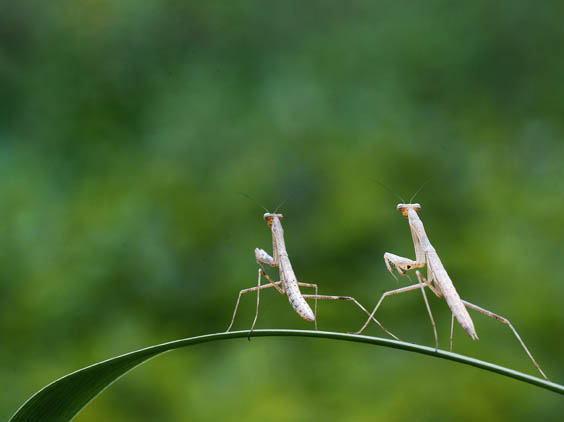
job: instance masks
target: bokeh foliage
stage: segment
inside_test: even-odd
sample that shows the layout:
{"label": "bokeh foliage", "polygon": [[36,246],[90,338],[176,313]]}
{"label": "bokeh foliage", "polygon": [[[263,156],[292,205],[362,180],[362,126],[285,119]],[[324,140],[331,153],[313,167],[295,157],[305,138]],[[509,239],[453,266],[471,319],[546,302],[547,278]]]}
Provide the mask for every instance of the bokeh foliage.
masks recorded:
{"label": "bokeh foliage", "polygon": [[[363,2],[209,2],[92,0],[49,2],[0,2],[0,336],[0,377],[5,387],[0,399],[0,419],[5,419],[32,393],[55,378],[90,363],[154,343],[226,329],[238,291],[256,283],[255,246],[270,250],[270,235],[259,206],[235,193],[246,192],[270,209],[289,197],[282,209],[288,249],[300,280],[319,283],[322,294],[354,295],[369,308],[396,283],[384,270],[383,251],[414,255],[406,221],[394,210],[398,200],[374,181],[379,180],[407,199],[426,179],[433,178],[417,197],[428,233],[463,298],[510,318],[549,376],[562,383],[564,272],[560,265],[564,232],[564,104],[563,7],[560,2]],[[302,420],[383,419],[475,420],[558,419],[564,410],[559,396],[473,369],[400,353],[354,345],[295,339],[259,339],[201,346],[162,357],[126,376],[83,411],[76,420]],[[454,350],[534,374],[534,369],[505,326],[475,315],[480,342],[473,343],[457,329]],[[389,299],[378,318],[403,339],[432,345],[432,332],[419,294]],[[309,328],[276,292],[264,292],[258,327]],[[364,322],[361,314],[347,303],[322,303],[319,310],[320,329],[354,331]],[[450,318],[445,303],[431,298],[442,346],[447,347]],[[247,328],[252,320],[254,297],[244,298],[236,328]]]}

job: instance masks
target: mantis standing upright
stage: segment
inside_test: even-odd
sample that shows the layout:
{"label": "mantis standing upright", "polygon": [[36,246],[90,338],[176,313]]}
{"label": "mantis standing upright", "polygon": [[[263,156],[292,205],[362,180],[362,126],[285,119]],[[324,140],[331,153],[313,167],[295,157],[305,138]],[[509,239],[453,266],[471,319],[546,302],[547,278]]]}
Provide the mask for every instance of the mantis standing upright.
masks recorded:
{"label": "mantis standing upright", "polygon": [[409,270],[422,268],[427,264],[427,279],[416,269],[416,273],[419,283],[417,284],[385,292],[380,299],[367,321],[357,333],[361,333],[366,327],[374,316],[385,297],[418,289],[422,291],[434,332],[436,348],[438,349],[438,337],[434,320],[425,293],[424,287],[428,287],[437,297],[445,299],[452,313],[450,341],[450,352],[452,350],[454,319],[456,319],[468,335],[474,340],[478,338],[473,322],[466,308],[472,309],[508,325],[535,366],[544,378],[548,379],[530,352],[509,320],[483,308],[461,299],[434,248],[431,244],[425,232],[423,224],[417,213],[421,208],[419,203],[400,204],[396,207],[409,222],[415,250],[416,258],[413,260],[386,252],[384,258],[387,269],[393,275],[393,268],[401,275],[405,276]]}
{"label": "mantis standing upright", "polygon": [[[284,240],[284,232],[281,224],[282,214],[268,212],[263,215],[272,232],[273,246],[273,257],[262,249],[255,248],[255,257],[258,264],[265,264],[279,268],[280,281],[274,282],[265,272],[262,268],[258,268],[258,286],[241,290],[237,300],[232,320],[226,331],[230,331],[233,325],[242,294],[257,291],[256,313],[249,334],[249,339],[257,321],[260,301],[260,290],[274,287],[282,294],[286,294],[294,310],[306,321],[314,322],[317,330],[317,300],[340,300],[351,301],[369,316],[370,314],[355,298],[348,296],[331,296],[318,294],[318,286],[315,284],[298,282],[289,259]],[[314,295],[302,295],[299,287],[312,287],[316,290]],[[397,340],[396,336],[383,327],[374,317],[370,316],[370,319],[377,323],[385,332]],[[305,299],[315,299],[315,312],[311,308]],[[261,285],[261,276],[265,277],[270,284]]]}

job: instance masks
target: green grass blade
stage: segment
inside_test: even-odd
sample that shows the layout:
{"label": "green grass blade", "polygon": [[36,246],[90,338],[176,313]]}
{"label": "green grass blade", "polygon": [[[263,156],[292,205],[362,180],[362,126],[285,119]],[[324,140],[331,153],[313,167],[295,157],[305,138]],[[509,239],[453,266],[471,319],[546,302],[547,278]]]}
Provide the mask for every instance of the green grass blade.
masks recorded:
{"label": "green grass blade", "polygon": [[[145,348],[106,360],[89,366],[67,375],[51,383],[36,393],[20,407],[10,420],[11,422],[30,421],[68,421],[101,392],[120,377],[138,365],[164,352],[200,343],[237,338],[246,338],[249,331],[235,331],[235,332],[211,334],[173,341]],[[274,330],[266,329],[253,331],[253,337],[286,336],[312,337],[357,342],[394,348],[424,354],[473,366],[538,386],[564,395],[564,386],[500,366],[461,355],[414,344],[387,339],[358,335],[332,332],[301,330]]]}

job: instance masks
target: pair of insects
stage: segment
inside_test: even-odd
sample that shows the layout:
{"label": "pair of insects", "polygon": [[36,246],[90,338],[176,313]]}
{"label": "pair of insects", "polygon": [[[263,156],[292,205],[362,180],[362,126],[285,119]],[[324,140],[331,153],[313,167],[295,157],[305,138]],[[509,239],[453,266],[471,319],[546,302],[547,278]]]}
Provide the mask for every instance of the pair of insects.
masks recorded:
{"label": "pair of insects", "polygon": [[[258,286],[241,290],[237,300],[231,323],[227,329],[228,332],[233,325],[242,294],[257,291],[256,313],[249,334],[249,339],[257,321],[260,299],[260,293],[262,289],[274,287],[282,294],[286,294],[293,308],[304,319],[314,323],[317,330],[317,300],[343,300],[352,302],[368,315],[366,322],[356,334],[360,334],[372,320],[377,324],[389,335],[398,341],[396,336],[389,331],[374,317],[385,297],[419,289],[421,290],[434,332],[436,350],[438,347],[438,336],[434,320],[425,291],[426,286],[438,297],[445,299],[452,313],[450,340],[450,351],[452,351],[454,320],[456,319],[468,335],[474,340],[478,339],[473,322],[467,310],[471,309],[498,320],[509,327],[535,366],[545,379],[548,379],[508,319],[461,299],[434,248],[426,235],[423,224],[418,215],[421,206],[416,203],[406,204],[400,203],[396,207],[408,221],[411,230],[416,256],[414,260],[386,252],[384,258],[387,269],[395,277],[394,270],[404,277],[408,271],[415,269],[418,280],[417,284],[389,291],[384,293],[371,313],[354,298],[349,296],[331,296],[318,294],[318,286],[314,284],[298,282],[287,253],[281,224],[282,214],[266,212],[264,217],[272,231],[273,243],[273,257],[262,249],[256,248],[255,253],[257,263],[279,268],[280,281],[274,282],[260,267],[258,271]],[[301,293],[300,287],[311,287],[315,289],[315,294],[305,295]],[[417,270],[422,268],[427,264],[427,279]],[[313,311],[305,299],[315,299]],[[268,280],[269,284],[261,285],[262,275]]]}

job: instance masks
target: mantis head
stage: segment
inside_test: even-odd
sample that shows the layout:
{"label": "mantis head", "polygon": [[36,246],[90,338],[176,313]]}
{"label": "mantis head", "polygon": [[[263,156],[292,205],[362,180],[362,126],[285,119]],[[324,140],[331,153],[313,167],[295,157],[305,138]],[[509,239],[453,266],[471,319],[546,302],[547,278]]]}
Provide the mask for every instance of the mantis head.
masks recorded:
{"label": "mantis head", "polygon": [[405,204],[401,203],[397,205],[397,210],[401,212],[404,217],[408,218],[408,213],[409,209],[412,209],[417,212],[421,209],[421,205],[417,203],[413,204]]}
{"label": "mantis head", "polygon": [[283,217],[283,215],[282,214],[272,213],[266,212],[263,217],[267,222],[270,228],[272,226],[274,218],[282,219]]}

